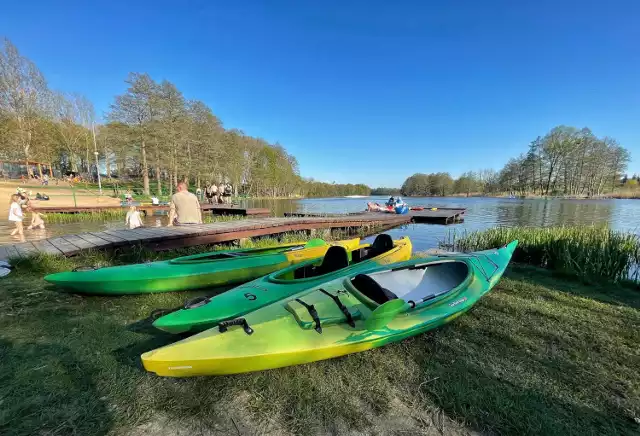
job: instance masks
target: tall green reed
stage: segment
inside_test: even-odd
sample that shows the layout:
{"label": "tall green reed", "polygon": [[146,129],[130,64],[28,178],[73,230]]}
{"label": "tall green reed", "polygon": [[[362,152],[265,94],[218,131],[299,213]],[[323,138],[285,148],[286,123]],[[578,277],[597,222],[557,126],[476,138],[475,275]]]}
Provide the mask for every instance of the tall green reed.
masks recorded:
{"label": "tall green reed", "polygon": [[504,245],[513,240],[518,240],[519,244],[513,257],[513,261],[533,265],[557,271],[589,281],[606,281],[617,282],[629,280],[640,283],[640,240],[637,235],[612,230],[602,226],[573,226],[571,227],[547,227],[543,228],[523,227],[499,227],[483,231],[472,232],[461,236],[451,232],[441,245],[456,251],[473,251],[493,248]]}

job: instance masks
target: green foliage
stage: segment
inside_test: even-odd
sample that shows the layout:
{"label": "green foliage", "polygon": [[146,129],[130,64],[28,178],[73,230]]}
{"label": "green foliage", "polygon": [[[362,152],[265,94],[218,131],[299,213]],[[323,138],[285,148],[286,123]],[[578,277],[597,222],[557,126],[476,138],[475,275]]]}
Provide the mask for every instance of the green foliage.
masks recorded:
{"label": "green foliage", "polygon": [[403,184],[401,190],[402,195],[409,196],[445,196],[451,194],[454,182],[449,173],[440,173],[426,174],[418,173],[409,177]]}
{"label": "green foliage", "polygon": [[109,209],[104,211],[92,212],[68,213],[51,213],[41,214],[46,224],[47,223],[67,223],[89,221],[110,221],[124,219],[128,210],[126,209]]}
{"label": "green foliage", "polygon": [[379,188],[375,188],[371,189],[370,195],[391,196],[398,195],[401,193],[400,189],[396,188],[377,187]]}
{"label": "green foliage", "polygon": [[596,196],[612,191],[620,185],[620,181],[630,159],[629,151],[618,144],[616,140],[608,137],[598,138],[587,128],[580,129],[564,126],[557,126],[543,137],[538,138],[530,144],[528,152],[509,161],[501,171],[499,177],[499,183],[502,191],[525,194],[530,192],[541,195],[561,194],[571,196]]}
{"label": "green foliage", "polygon": [[631,280],[640,283],[640,241],[636,235],[614,231],[605,227],[587,226],[578,226],[574,227],[553,227],[541,228],[519,227],[506,228],[502,227],[467,234],[460,238],[454,233],[449,233],[449,240],[444,243],[455,251],[474,251],[494,248],[504,245],[518,239],[519,243],[513,257],[513,261],[550,269],[565,274],[575,276],[587,281],[603,281],[620,282]]}

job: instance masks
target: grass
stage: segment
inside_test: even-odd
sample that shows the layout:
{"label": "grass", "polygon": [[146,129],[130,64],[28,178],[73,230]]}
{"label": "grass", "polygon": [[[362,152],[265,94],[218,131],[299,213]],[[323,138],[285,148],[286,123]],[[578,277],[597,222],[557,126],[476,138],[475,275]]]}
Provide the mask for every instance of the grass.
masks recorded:
{"label": "grass", "polygon": [[128,210],[123,208],[124,209],[109,209],[93,212],[65,213],[47,213],[41,214],[46,223],[57,224],[76,222],[95,221],[106,221],[123,220],[125,217]]}
{"label": "grass", "polygon": [[[172,293],[114,298],[81,296],[57,292],[42,281],[43,274],[88,264],[112,264],[135,260],[152,260],[199,251],[208,247],[157,254],[140,249],[118,254],[92,253],[69,259],[47,256],[19,262],[14,271],[0,282],[0,435],[61,434],[227,434],[344,434],[350,432],[412,434],[427,432],[459,435],[474,430],[491,434],[630,435],[640,432],[640,381],[637,374],[640,337],[640,295],[615,285],[586,285],[553,276],[550,271],[528,267],[512,267],[496,288],[472,310],[445,327],[383,348],[323,362],[245,375],[188,379],[163,379],[142,370],[138,354],[176,339],[150,328],[149,315],[157,309],[174,307],[203,292]],[[255,244],[274,244],[274,239],[263,239]],[[289,235],[294,241],[303,235]]]}
{"label": "grass", "polygon": [[459,238],[455,233],[450,233],[444,245],[457,251],[474,251],[495,248],[516,239],[520,242],[512,259],[517,262],[550,269],[565,274],[577,277],[586,281],[609,281],[614,283],[629,280],[639,283],[640,279],[640,242],[637,235],[614,231],[606,227],[594,226],[576,226],[574,227],[550,227],[544,228],[522,227],[501,227],[469,233]]}

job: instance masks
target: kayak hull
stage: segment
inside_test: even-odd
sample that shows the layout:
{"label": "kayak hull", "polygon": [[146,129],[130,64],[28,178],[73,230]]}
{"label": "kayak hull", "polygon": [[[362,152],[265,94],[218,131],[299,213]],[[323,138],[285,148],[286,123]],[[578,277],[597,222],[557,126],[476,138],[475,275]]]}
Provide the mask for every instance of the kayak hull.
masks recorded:
{"label": "kayak hull", "polygon": [[[61,288],[72,292],[88,294],[113,295],[140,294],[192,290],[204,288],[243,283],[298,263],[323,256],[331,245],[323,242],[322,244],[305,247],[303,242],[295,244],[286,244],[265,249],[227,250],[182,257],[170,260],[102,268],[93,270],[64,272],[47,275],[45,280]],[[331,244],[351,247],[359,245],[359,237],[351,240],[339,241]]]}
{"label": "kayak hull", "polygon": [[[171,313],[157,319],[153,325],[157,328],[167,332],[176,334],[191,331],[200,331],[214,326],[222,321],[238,317],[305,290],[321,284],[349,274],[368,270],[378,266],[408,260],[411,255],[412,245],[407,237],[394,242],[394,247],[387,252],[373,258],[354,264],[330,274],[310,278],[289,280],[278,278],[293,274],[293,270],[301,266],[292,266],[288,268],[244,284],[214,297],[208,303],[191,308],[185,308]],[[363,244],[359,247],[368,247],[370,244]]]}
{"label": "kayak hull", "polygon": [[[422,302],[397,299],[391,303],[400,301],[401,310],[382,325],[374,328],[372,322],[382,307],[360,293],[352,284],[353,275],[324,284],[321,291],[317,288],[301,293],[248,314],[244,318],[253,331],[249,335],[240,327],[233,326],[222,332],[214,328],[167,346],[145,353],[141,357],[145,369],[161,376],[178,377],[231,374],[257,371],[313,362],[367,350],[405,339],[446,324],[467,311],[499,281],[516,246],[512,243],[503,249],[476,253],[472,256],[436,257],[413,260],[371,270],[366,274],[371,277],[396,271],[414,271],[420,268],[427,270],[449,263],[455,263],[468,271],[455,288]],[[308,314],[298,306],[297,299],[313,304],[320,318],[320,333],[307,318]],[[338,296],[352,317],[352,325],[345,319],[340,320],[333,299],[326,297],[327,293]]]}

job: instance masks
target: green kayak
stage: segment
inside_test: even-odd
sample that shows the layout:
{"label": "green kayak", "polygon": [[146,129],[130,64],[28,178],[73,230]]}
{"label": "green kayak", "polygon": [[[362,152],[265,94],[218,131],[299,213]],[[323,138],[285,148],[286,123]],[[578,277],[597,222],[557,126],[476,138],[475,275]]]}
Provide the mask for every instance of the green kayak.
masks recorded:
{"label": "green kayak", "polygon": [[389,235],[383,234],[377,236],[373,244],[363,244],[350,250],[340,246],[331,247],[323,258],[293,266],[245,284],[213,297],[199,299],[186,303],[185,308],[158,318],[153,325],[162,330],[173,333],[181,333],[193,330],[202,330],[213,326],[221,321],[231,319],[320,284],[348,274],[373,268],[380,264],[392,263],[409,259],[411,255],[411,243],[407,237],[394,242]]}
{"label": "green kayak", "polygon": [[410,337],[448,323],[471,308],[479,299],[495,286],[505,270],[517,245],[515,241],[502,248],[466,254],[450,254],[412,260],[376,268],[365,273],[352,272],[347,276],[311,288],[247,314],[242,318],[221,322],[218,326],[170,345],[145,353],[141,356],[144,368],[159,375],[177,377],[204,375],[221,375],[263,370],[327,359],[378,347]]}
{"label": "green kayak", "polygon": [[188,290],[247,282],[256,278],[295,264],[323,256],[332,244],[350,248],[359,246],[359,238],[349,240],[327,243],[321,239],[314,239],[306,243],[293,243],[267,248],[217,251],[176,258],[171,260],[121,266],[98,268],[89,267],[78,270],[47,275],[45,280],[64,289],[79,293],[113,295],[149,293]]}

